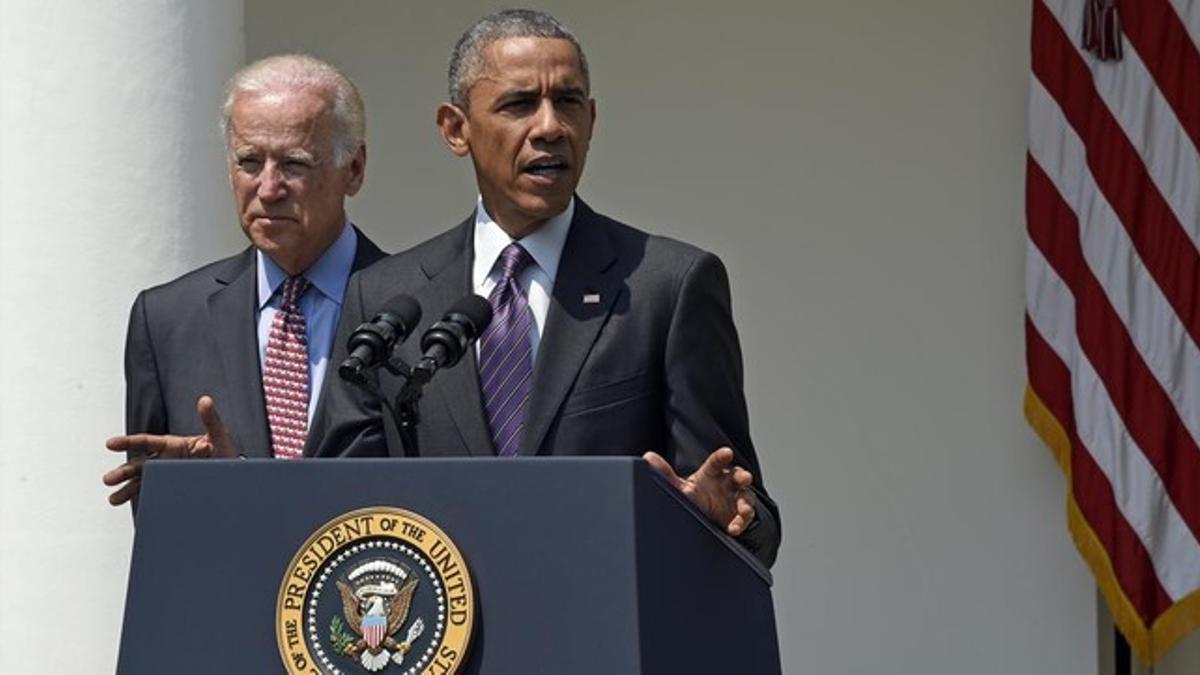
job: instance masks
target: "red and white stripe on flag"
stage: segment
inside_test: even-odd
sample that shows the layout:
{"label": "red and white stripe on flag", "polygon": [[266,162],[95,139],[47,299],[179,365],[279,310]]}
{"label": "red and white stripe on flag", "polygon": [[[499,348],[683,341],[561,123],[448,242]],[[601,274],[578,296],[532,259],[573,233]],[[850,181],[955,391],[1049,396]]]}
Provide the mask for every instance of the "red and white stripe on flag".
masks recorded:
{"label": "red and white stripe on flag", "polygon": [[1094,573],[1118,625],[1141,661],[1152,664],[1200,621],[1200,0],[1117,0],[1122,58],[1103,62],[1081,46],[1086,0],[1033,0],[1029,154],[1027,160],[1026,342],[1028,377],[1024,413],[1052,450],[1068,478],[1068,525],[1079,550]]}

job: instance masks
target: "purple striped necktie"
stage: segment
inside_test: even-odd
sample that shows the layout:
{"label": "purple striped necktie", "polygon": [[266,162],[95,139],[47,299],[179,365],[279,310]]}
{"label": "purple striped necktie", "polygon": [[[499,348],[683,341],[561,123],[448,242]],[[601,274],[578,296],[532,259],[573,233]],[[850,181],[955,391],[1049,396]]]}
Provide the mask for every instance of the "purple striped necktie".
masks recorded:
{"label": "purple striped necktie", "polygon": [[521,433],[524,427],[524,414],[531,387],[532,366],[530,332],[533,320],[526,295],[517,282],[518,275],[534,261],[529,253],[518,243],[511,243],[501,253],[499,259],[502,276],[488,298],[493,310],[493,318],[481,337],[479,344],[479,374],[485,411],[498,457],[511,457],[516,455]]}

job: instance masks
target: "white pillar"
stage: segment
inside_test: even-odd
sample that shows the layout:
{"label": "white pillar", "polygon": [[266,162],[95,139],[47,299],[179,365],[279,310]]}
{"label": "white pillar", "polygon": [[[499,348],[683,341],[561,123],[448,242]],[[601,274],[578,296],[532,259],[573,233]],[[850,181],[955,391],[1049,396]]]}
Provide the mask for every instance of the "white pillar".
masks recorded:
{"label": "white pillar", "polygon": [[167,0],[109,3],[0,0],[0,653],[0,673],[111,672],[115,666],[133,527],[128,510],[108,507],[99,475],[117,462],[102,446],[105,438],[123,431],[122,348],[128,312],[137,289],[162,282],[241,245],[224,169],[217,122],[223,82],[244,60],[242,0],[194,2]]}

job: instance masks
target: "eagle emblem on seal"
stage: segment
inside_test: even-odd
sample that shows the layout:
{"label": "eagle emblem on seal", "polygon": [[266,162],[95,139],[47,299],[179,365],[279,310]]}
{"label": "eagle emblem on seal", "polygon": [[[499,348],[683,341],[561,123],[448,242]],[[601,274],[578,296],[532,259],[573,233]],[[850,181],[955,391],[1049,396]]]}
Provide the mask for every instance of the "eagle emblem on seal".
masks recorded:
{"label": "eagle emblem on seal", "polygon": [[[389,663],[400,664],[424,630],[424,621],[419,617],[411,623],[402,642],[393,638],[404,626],[407,621],[419,578],[403,565],[386,559],[372,559],[356,566],[345,576],[335,582],[342,600],[344,620],[336,616],[330,621],[331,642],[338,651],[359,661],[368,672],[382,671]],[[344,630],[347,624],[354,634]]]}

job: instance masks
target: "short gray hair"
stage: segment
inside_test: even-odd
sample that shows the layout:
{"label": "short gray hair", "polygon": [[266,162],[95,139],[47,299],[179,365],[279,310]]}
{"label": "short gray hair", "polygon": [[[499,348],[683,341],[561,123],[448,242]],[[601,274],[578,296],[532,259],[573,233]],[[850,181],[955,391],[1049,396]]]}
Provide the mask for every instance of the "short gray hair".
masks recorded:
{"label": "short gray hair", "polygon": [[481,18],[469,27],[458,40],[451,54],[448,77],[450,101],[461,108],[467,108],[470,89],[481,76],[480,71],[484,62],[483,52],[491,44],[502,39],[531,37],[567,40],[575,47],[586,86],[591,86],[587,61],[582,48],[574,33],[550,14],[536,10],[522,9],[511,9],[497,12]]}
{"label": "short gray hair", "polygon": [[265,93],[275,91],[310,89],[319,90],[330,99],[334,126],[333,159],[336,166],[343,167],[351,161],[366,138],[365,106],[357,87],[350,78],[332,65],[307,54],[285,54],[267,57],[245,66],[232,77],[227,85],[220,123],[223,136],[228,144],[231,130],[231,116],[236,97],[240,94]]}

